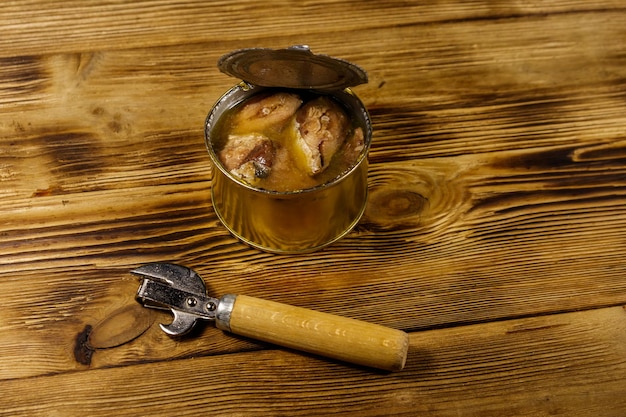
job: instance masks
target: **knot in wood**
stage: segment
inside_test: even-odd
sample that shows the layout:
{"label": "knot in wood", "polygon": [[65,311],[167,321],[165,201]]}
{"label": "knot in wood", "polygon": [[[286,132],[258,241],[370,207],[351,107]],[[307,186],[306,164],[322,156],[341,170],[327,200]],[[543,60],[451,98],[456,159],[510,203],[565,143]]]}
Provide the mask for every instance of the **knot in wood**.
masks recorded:
{"label": "knot in wood", "polygon": [[380,192],[373,195],[370,202],[370,207],[369,211],[374,220],[392,219],[402,219],[419,215],[424,209],[428,200],[420,194],[411,190],[388,190],[390,191]]}

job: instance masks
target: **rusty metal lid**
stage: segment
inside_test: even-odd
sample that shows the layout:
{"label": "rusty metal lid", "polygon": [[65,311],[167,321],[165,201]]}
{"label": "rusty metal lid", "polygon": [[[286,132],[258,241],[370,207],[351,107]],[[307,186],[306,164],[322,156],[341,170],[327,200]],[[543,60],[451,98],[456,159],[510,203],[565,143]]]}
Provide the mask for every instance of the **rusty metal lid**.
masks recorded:
{"label": "rusty metal lid", "polygon": [[218,62],[218,67],[222,72],[252,84],[264,87],[280,87],[301,89],[336,90],[367,83],[367,73],[361,68],[347,61],[324,55],[313,54],[308,46],[302,45],[283,49],[254,48],[237,50],[222,56]]}

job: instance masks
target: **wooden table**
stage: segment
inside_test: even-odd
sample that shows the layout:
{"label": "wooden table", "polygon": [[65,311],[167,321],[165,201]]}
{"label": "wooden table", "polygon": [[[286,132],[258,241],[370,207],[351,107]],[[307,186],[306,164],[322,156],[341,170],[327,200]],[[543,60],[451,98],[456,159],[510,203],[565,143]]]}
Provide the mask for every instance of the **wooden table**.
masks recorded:
{"label": "wooden table", "polygon": [[[0,416],[249,416],[253,415],[464,416],[623,416],[626,411],[626,184],[626,8],[619,1],[456,2],[339,1],[297,2],[228,1],[48,2],[33,0],[3,3],[0,24],[0,387]],[[219,72],[215,64],[220,55],[246,46],[279,48],[306,43],[315,52],[343,58],[365,67],[371,81],[355,90],[371,111],[375,134],[370,154],[369,201],[365,217],[346,238],[322,251],[306,255],[272,255],[252,249],[234,239],[218,221],[210,203],[211,168],[203,139],[203,120],[214,102],[237,81]],[[194,268],[206,279],[211,294],[241,293],[377,323],[409,332],[411,343],[406,369],[393,373],[379,372],[228,335],[208,324],[184,340],[168,338],[156,325],[169,320],[167,312],[147,314],[133,299],[139,283],[129,270],[153,261],[172,261]],[[146,330],[135,339],[118,347],[94,349],[85,343],[91,330],[108,328],[100,338],[115,337],[115,326]]]}

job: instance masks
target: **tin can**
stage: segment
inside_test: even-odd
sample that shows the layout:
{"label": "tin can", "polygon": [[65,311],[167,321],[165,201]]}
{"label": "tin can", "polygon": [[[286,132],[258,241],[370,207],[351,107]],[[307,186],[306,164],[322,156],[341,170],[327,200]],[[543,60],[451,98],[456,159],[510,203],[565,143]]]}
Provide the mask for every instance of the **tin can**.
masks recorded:
{"label": "tin can", "polygon": [[[212,108],[205,122],[205,142],[214,168],[211,189],[213,207],[222,224],[237,238],[255,248],[274,253],[301,253],[315,251],[332,243],[349,233],[364,214],[367,198],[367,154],[371,143],[372,129],[369,114],[360,99],[349,88],[367,82],[367,75],[362,69],[352,63],[323,55],[315,55],[305,46],[297,46],[286,49],[247,49],[235,51],[222,57],[218,63],[219,70],[243,80],[225,93]],[[226,165],[220,150],[225,120],[238,108],[251,101],[277,93],[300,97],[303,101],[316,99],[333,101],[349,116],[351,129],[363,133],[358,151],[349,165],[336,172],[329,168],[326,174],[314,174],[311,178],[321,178],[317,184],[277,189],[245,181]],[[266,173],[255,168],[254,173],[261,177]]]}

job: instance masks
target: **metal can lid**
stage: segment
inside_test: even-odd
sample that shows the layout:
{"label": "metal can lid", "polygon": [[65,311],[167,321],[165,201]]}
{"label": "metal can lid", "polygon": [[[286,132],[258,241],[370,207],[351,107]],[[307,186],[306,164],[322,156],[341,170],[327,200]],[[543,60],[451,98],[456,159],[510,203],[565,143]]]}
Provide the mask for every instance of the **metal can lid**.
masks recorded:
{"label": "metal can lid", "polygon": [[339,90],[368,82],[367,73],[361,68],[354,64],[347,61],[325,55],[313,54],[307,45],[301,45],[282,49],[253,48],[237,50],[222,56],[218,62],[218,68],[224,73],[238,78],[251,84],[266,87],[280,87],[300,89],[331,90]]}

